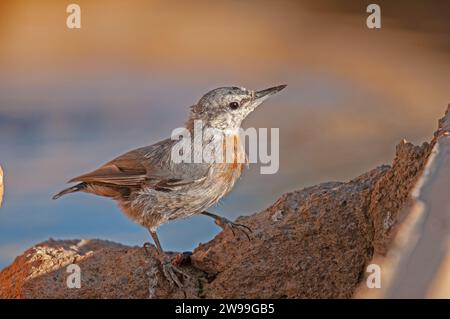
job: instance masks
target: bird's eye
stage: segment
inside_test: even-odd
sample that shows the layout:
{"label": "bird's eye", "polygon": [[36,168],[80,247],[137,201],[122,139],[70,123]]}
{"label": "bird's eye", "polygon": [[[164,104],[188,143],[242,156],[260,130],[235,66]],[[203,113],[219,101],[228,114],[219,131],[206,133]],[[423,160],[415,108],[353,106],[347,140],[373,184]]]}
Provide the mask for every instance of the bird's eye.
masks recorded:
{"label": "bird's eye", "polygon": [[229,105],[230,108],[234,110],[237,110],[235,109],[239,108],[239,103],[237,102],[231,102]]}

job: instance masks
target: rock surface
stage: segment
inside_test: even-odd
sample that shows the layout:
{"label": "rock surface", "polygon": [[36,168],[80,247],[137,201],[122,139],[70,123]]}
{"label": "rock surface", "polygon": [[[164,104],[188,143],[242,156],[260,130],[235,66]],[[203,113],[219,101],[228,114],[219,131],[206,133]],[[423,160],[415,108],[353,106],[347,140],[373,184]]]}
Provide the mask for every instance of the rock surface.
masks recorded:
{"label": "rock surface", "polygon": [[[348,182],[329,182],[285,194],[268,209],[250,216],[238,218],[237,222],[249,226],[253,231],[250,242],[243,236],[235,235],[228,229],[220,233],[211,241],[196,248],[189,263],[180,267],[191,276],[185,283],[186,288],[182,290],[170,287],[162,275],[153,245],[148,249],[127,246],[100,240],[47,241],[30,248],[0,273],[0,297],[9,298],[242,298],[348,298],[353,296],[358,286],[364,279],[367,265],[374,256],[385,254],[398,226],[405,216],[405,209],[410,203],[410,193],[420,175],[436,139],[419,146],[403,141],[398,144],[393,166],[381,166]],[[81,289],[67,289],[67,266],[73,263],[79,265],[81,270]]]}
{"label": "rock surface", "polygon": [[[402,221],[395,223],[396,232],[387,230],[386,235],[380,234],[381,241],[375,241],[379,248],[371,263],[379,265],[381,270],[380,285],[379,289],[368,289],[363,280],[354,297],[371,298],[412,298],[416,299],[431,298],[450,298],[450,244],[448,240],[450,233],[449,213],[450,207],[448,191],[450,186],[450,104],[446,114],[439,122],[438,128],[430,145],[425,145],[421,148],[409,146],[409,152],[414,155],[416,167],[411,163],[405,166],[410,168],[409,179],[402,182],[390,176],[399,190],[406,185],[414,184],[414,188],[404,196],[405,190],[400,191],[396,197],[407,203],[401,211],[397,210],[397,220]],[[417,181],[412,177],[416,174],[415,170],[422,171]],[[381,215],[383,204],[375,204],[378,208],[377,213]],[[422,159],[427,158],[426,164]]]}

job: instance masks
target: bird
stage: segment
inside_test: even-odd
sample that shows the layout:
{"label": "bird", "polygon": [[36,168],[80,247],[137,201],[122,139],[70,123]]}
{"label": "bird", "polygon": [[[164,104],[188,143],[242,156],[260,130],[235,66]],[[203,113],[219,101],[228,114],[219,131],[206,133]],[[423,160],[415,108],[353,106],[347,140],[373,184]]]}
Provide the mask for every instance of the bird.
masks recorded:
{"label": "bird", "polygon": [[[203,148],[214,146],[222,147],[231,154],[231,161],[185,162],[174,161],[173,149],[179,141],[173,138],[168,138],[154,144],[129,151],[117,157],[91,172],[72,178],[69,183],[78,183],[61,191],[52,198],[56,199],[69,193],[82,192],[110,198],[116,201],[119,207],[130,219],[146,228],[154,242],[164,275],[171,285],[183,287],[182,280],[190,277],[176,266],[164,251],[157,235],[157,227],[173,220],[201,214],[213,218],[218,226],[243,233],[249,238],[250,228],[244,225],[235,223],[222,216],[208,212],[208,209],[218,203],[220,199],[230,192],[241,175],[246,163],[246,154],[239,137],[239,130],[244,119],[269,97],[284,89],[287,85],[279,85],[255,92],[239,86],[221,87],[212,90],[203,95],[190,109],[188,119],[184,127],[187,132],[194,134],[196,123],[200,122],[203,130],[209,129],[221,133],[224,138],[220,139],[213,133],[204,143]],[[195,143],[187,151],[196,152]],[[190,139],[196,138],[191,135]]]}

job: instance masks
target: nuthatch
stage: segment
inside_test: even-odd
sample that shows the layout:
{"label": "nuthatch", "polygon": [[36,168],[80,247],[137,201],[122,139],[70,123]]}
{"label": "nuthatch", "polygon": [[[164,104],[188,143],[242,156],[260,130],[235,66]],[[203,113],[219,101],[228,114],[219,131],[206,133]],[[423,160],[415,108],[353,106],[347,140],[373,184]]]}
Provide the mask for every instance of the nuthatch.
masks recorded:
{"label": "nuthatch", "polygon": [[[52,199],[56,199],[65,194],[80,191],[111,198],[117,201],[123,212],[133,220],[148,229],[156,245],[165,276],[170,282],[182,287],[178,274],[188,277],[185,273],[172,264],[171,260],[163,251],[156,233],[157,227],[169,221],[201,214],[214,218],[216,223],[223,228],[227,227],[234,231],[239,231],[248,236],[248,226],[234,223],[223,217],[205,211],[216,203],[233,188],[243,169],[244,163],[235,160],[245,156],[245,151],[240,145],[238,130],[243,120],[259,105],[270,96],[284,89],[287,85],[281,85],[256,92],[238,87],[224,87],[215,89],[205,94],[191,109],[186,129],[192,133],[196,121],[201,121],[204,127],[222,132],[226,141],[232,141],[232,151],[234,160],[227,162],[176,163],[171,159],[172,149],[177,141],[169,138],[152,145],[130,151],[118,157],[89,173],[76,177],[69,181],[79,183],[58,193]],[[216,139],[212,138],[202,147],[208,147],[212,143],[218,143]],[[226,143],[221,139],[220,143]],[[192,152],[196,152],[193,147]]]}

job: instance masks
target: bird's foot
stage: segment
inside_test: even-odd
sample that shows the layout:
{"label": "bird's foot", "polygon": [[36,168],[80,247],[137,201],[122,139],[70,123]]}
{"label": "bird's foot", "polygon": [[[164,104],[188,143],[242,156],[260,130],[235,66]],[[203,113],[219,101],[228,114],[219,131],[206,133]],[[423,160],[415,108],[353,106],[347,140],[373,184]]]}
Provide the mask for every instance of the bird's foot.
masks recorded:
{"label": "bird's foot", "polygon": [[164,256],[160,261],[161,263],[164,275],[172,287],[174,284],[179,288],[183,288],[183,285],[180,280],[178,276],[179,275],[180,275],[186,279],[190,279],[191,277],[177,267],[172,264],[172,261],[170,257],[166,256]]}
{"label": "bird's foot", "polygon": [[250,238],[250,233],[253,233],[252,232],[251,228],[245,225],[237,223],[235,223],[223,217],[217,217],[219,218],[215,219],[215,223],[219,226],[224,230],[228,228],[232,231],[233,235],[236,236],[236,233],[242,233],[246,236],[248,240],[252,240]]}
{"label": "bird's foot", "polygon": [[[177,265],[182,265],[190,261],[190,255],[193,253],[187,252],[176,255],[173,261],[169,256],[164,254],[158,258],[161,264],[164,276],[172,287],[175,284],[179,288],[183,288],[183,285],[179,279],[178,274],[187,279],[192,278],[173,264],[174,263]],[[150,250],[151,244],[147,242],[143,246],[146,253],[151,256]]]}

